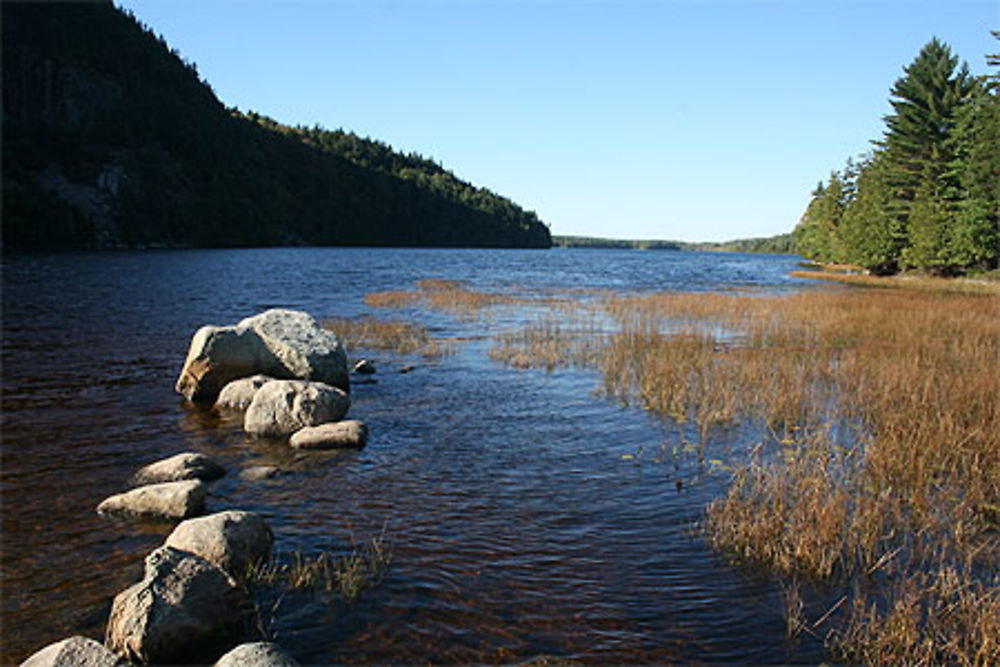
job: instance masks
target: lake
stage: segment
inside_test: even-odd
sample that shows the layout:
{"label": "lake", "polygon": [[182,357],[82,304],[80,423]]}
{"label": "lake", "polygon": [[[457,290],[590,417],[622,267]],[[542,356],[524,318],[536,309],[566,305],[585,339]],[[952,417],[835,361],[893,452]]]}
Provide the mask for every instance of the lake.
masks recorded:
{"label": "lake", "polygon": [[[291,592],[262,613],[265,631],[302,663],[519,663],[543,657],[605,663],[819,663],[824,657],[822,644],[808,637],[786,641],[779,583],[765,574],[730,564],[696,530],[707,502],[726,491],[729,475],[678,449],[676,430],[647,413],[600,396],[598,373],[587,369],[529,370],[506,368],[488,356],[491,336],[531,320],[530,309],[508,306],[479,319],[420,309],[388,310],[365,306],[363,296],[374,291],[409,289],[421,278],[456,279],[471,289],[524,296],[592,289],[632,293],[662,290],[775,292],[805,289],[806,282],[787,277],[799,258],[789,256],[578,249],[541,251],[398,249],[293,248],[4,256],[3,262],[2,605],[3,663],[21,661],[36,649],[75,633],[101,639],[112,596],[139,579],[143,557],[164,540],[170,524],[103,519],[93,509],[106,496],[123,491],[138,467],[180,451],[195,449],[221,462],[230,473],[211,487],[207,510],[246,509],[263,514],[274,532],[278,554],[344,552],[383,532],[392,548],[392,565],[382,581],[351,604],[317,593]],[[192,333],[203,324],[228,324],[271,307],[299,308],[319,317],[371,315],[419,322],[437,336],[460,340],[453,354],[428,360],[375,352],[378,383],[353,386],[351,416],[369,423],[369,446],[360,452],[294,452],[282,444],[248,439],[234,423],[185,405],[173,388]],[[239,470],[261,464],[278,466],[284,474],[260,482],[240,479]],[[646,461],[637,452],[673,451],[670,461]],[[749,447],[735,432],[724,448]]]}

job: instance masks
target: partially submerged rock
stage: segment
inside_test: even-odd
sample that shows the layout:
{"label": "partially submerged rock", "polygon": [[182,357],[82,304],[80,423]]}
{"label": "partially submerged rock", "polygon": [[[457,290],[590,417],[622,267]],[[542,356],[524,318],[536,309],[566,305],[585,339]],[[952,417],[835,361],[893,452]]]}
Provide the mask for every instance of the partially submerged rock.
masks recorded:
{"label": "partially submerged rock", "polygon": [[368,359],[361,359],[356,362],[353,369],[353,373],[364,375],[376,374],[376,368],[374,362]]}
{"label": "partially submerged rock", "polygon": [[176,385],[176,390],[190,400],[197,402],[214,402],[225,385],[236,379],[262,374],[281,379],[304,379],[318,381],[349,391],[346,355],[339,341],[332,332],[322,329],[314,318],[304,312],[280,309],[272,309],[228,327],[204,326],[193,335],[187,356]]}
{"label": "partially submerged rock", "polygon": [[299,663],[286,654],[277,644],[266,642],[242,643],[224,655],[215,663],[215,667],[298,667]]}
{"label": "partially submerged rock", "polygon": [[126,492],[108,497],[98,505],[97,510],[100,514],[119,513],[141,516],[158,517],[173,519],[183,519],[196,515],[202,511],[207,493],[207,486],[199,480],[180,481],[160,483],[139,487]]}
{"label": "partially submerged rock", "polygon": [[293,448],[310,449],[350,448],[359,449],[366,445],[368,438],[368,428],[364,422],[357,420],[345,420],[339,422],[327,423],[301,429],[291,436],[289,443]]}
{"label": "partially submerged rock", "polygon": [[222,466],[203,454],[192,452],[184,452],[148,465],[138,471],[135,476],[135,483],[145,485],[164,482],[197,479],[208,481],[214,480],[225,475],[225,470]]}
{"label": "partially submerged rock", "polygon": [[236,410],[246,410],[249,406],[257,392],[262,386],[275,378],[260,374],[232,381],[225,385],[219,394],[216,404],[217,408]]}
{"label": "partially submerged rock", "polygon": [[184,521],[175,528],[165,541],[165,546],[196,555],[220,567],[237,580],[245,578],[250,565],[268,560],[273,540],[272,533],[262,517],[252,512],[230,510]]}
{"label": "partially submerged rock", "polygon": [[212,660],[238,640],[242,629],[242,614],[245,598],[229,576],[219,567],[200,557],[168,547],[160,547],[146,557],[143,580],[116,595],[114,599],[107,627],[106,644],[114,652],[131,661],[146,663],[177,663]]}
{"label": "partially submerged rock", "polygon": [[259,465],[257,466],[251,466],[241,471],[239,475],[241,479],[252,481],[268,479],[275,477],[281,474],[280,470],[277,466]]}
{"label": "partially submerged rock", "polygon": [[276,380],[266,384],[258,390],[244,417],[244,430],[250,434],[268,437],[285,437],[305,427],[341,419],[348,410],[350,403],[349,397],[343,390],[318,382]]}
{"label": "partially submerged rock", "polygon": [[125,664],[120,658],[102,644],[94,640],[77,635],[49,645],[33,654],[22,663],[20,667],[118,667]]}

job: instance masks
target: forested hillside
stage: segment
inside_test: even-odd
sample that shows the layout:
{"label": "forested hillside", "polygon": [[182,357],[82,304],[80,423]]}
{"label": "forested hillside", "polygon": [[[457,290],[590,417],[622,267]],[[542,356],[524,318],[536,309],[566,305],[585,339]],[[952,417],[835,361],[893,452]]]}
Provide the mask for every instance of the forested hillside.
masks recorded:
{"label": "forested hillside", "polygon": [[[972,270],[996,269],[1000,255],[1000,76],[973,78],[947,45],[935,39],[926,44],[891,90],[892,113],[885,118],[886,131],[870,153],[857,162],[849,160],[842,171],[834,171],[826,182],[820,182],[794,233],[799,254],[821,261],[856,264],[882,275],[912,268],[942,275],[956,275]],[[987,56],[988,65],[1000,66],[1000,56]]]}
{"label": "forested hillside", "polygon": [[155,246],[364,245],[504,246],[550,247],[549,231],[536,215],[489,191],[464,182],[431,160],[395,152],[387,145],[342,132],[284,127],[277,122],[225,108],[191,62],[185,62],[148,28],[107,2],[89,3],[4,3],[3,11],[3,248],[71,248]]}

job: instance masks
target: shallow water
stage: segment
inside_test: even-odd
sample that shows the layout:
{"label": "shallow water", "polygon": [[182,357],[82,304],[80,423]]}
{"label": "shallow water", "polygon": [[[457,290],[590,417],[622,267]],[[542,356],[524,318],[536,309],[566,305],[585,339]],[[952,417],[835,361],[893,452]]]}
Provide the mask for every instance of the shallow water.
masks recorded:
{"label": "shallow water", "polygon": [[[138,579],[143,556],[162,541],[171,525],[102,519],[93,510],[102,498],[125,489],[137,467],[181,450],[196,450],[219,460],[230,473],[211,487],[207,511],[241,507],[263,513],[274,531],[279,553],[345,551],[384,531],[392,547],[392,566],[383,582],[350,605],[322,594],[292,593],[262,619],[269,634],[302,663],[523,662],[543,655],[604,663],[734,662],[738,663],[819,662],[824,656],[816,640],[785,641],[779,586],[767,577],[730,566],[694,530],[707,502],[725,490],[728,476],[681,452],[677,432],[647,414],[596,396],[598,377],[588,370],[510,370],[487,358],[488,336],[533,316],[526,310],[507,308],[493,318],[465,319],[423,310],[378,311],[363,304],[366,292],[409,288],[420,278],[456,279],[476,289],[525,294],[591,288],[635,292],[661,290],[800,289],[802,282],[786,277],[797,258],[726,254],[589,250],[269,249],[9,256],[3,262],[2,619],[2,662],[17,662],[47,643],[78,633],[100,639],[113,595]],[[275,305],[305,310],[319,317],[367,314],[418,320],[438,335],[468,340],[452,355],[432,360],[378,354],[377,384],[355,384],[351,414],[371,426],[370,444],[362,452],[298,454],[281,444],[245,438],[237,423],[186,407],[172,389],[192,332],[204,323],[227,324]],[[279,466],[281,476],[253,483],[239,478],[241,468],[261,464]],[[733,432],[712,446],[737,449],[746,444]],[[410,374],[396,372],[404,363],[417,366]]]}

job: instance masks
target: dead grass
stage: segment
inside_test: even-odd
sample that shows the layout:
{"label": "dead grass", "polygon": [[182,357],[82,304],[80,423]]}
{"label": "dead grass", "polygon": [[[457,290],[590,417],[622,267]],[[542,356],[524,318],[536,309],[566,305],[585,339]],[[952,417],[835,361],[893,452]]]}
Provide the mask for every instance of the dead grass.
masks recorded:
{"label": "dead grass", "polygon": [[519,303],[520,299],[496,293],[470,290],[457,281],[441,279],[425,279],[417,282],[414,290],[401,290],[369,293],[365,298],[366,305],[377,307],[396,308],[422,306],[448,312],[460,317],[478,317],[491,308],[501,305]]}
{"label": "dead grass", "polygon": [[431,337],[426,327],[406,322],[393,320],[389,321],[366,317],[352,319],[346,318],[332,318],[323,323],[324,328],[334,332],[345,348],[350,349],[361,347],[382,350],[389,350],[399,354],[419,354],[426,357],[440,356],[450,352],[451,348],[447,343]]}

